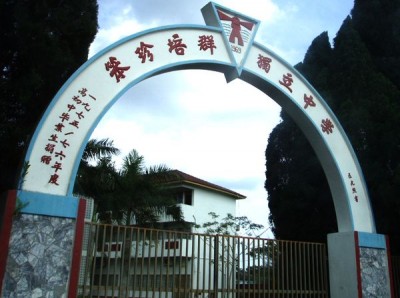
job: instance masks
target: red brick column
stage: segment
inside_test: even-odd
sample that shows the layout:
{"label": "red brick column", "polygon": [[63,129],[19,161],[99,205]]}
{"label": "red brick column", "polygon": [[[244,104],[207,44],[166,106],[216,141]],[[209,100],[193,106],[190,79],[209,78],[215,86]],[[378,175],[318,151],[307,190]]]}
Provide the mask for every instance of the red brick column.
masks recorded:
{"label": "red brick column", "polygon": [[75,233],[75,237],[72,257],[72,261],[70,274],[68,296],[69,298],[73,298],[77,297],[78,286],[80,269],[82,250],[82,246],[84,230],[85,219],[86,205],[86,200],[80,199],[79,201],[78,212],[76,220]]}
{"label": "red brick column", "polygon": [[2,204],[1,209],[2,215],[1,213],[2,219],[0,233],[0,293],[2,293],[2,289],[3,281],[6,269],[6,265],[9,247],[9,243],[11,234],[12,222],[16,204],[16,190],[11,190],[3,194]]}

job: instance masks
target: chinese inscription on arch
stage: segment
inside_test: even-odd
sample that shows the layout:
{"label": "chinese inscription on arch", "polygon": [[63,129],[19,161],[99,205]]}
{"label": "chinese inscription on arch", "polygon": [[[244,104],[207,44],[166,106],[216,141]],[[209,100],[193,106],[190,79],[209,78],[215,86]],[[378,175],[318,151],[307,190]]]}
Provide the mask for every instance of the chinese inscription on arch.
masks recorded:
{"label": "chinese inscription on arch", "polygon": [[59,185],[58,181],[62,173],[64,163],[68,162],[68,149],[74,141],[74,134],[79,130],[81,122],[85,121],[85,117],[91,110],[91,105],[95,104],[97,98],[92,94],[90,94],[87,88],[83,87],[73,96],[71,98],[69,103],[64,107],[65,109],[59,116],[59,121],[53,124],[54,128],[53,133],[48,136],[47,142],[43,149],[43,153],[40,159],[40,162],[50,167],[52,172],[47,182],[54,185]]}

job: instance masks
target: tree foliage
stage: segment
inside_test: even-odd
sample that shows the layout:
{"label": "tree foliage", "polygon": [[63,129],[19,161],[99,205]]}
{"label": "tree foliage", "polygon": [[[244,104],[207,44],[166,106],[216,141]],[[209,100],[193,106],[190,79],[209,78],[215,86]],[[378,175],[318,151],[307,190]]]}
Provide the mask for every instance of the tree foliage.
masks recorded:
{"label": "tree foliage", "polygon": [[176,205],[176,201],[170,190],[159,183],[161,177],[170,175],[170,169],[163,165],[149,167],[145,167],[144,162],[144,157],[139,154],[135,149],[130,152],[123,158],[122,166],[118,169],[111,158],[120,151],[113,146],[113,142],[107,139],[99,140],[94,139],[89,141],[85,149],[81,163],[78,172],[74,189],[75,193],[93,198],[97,207],[97,211],[100,216],[100,220],[108,222],[117,222],[123,224],[129,224],[133,222],[140,226],[150,226],[158,222],[161,216],[165,215],[170,216],[175,221],[183,221],[181,209]]}
{"label": "tree foliage", "polygon": [[208,212],[211,220],[200,225],[198,225],[195,227],[204,229],[206,234],[215,235],[235,235],[239,233],[244,233],[248,236],[259,237],[257,234],[258,231],[264,228],[264,226],[260,224],[254,223],[246,216],[235,216],[229,213],[224,217],[220,219],[220,215],[213,212]]}
{"label": "tree foliage", "polygon": [[42,0],[0,0],[0,151],[0,191],[15,188],[17,184],[16,180],[27,145],[41,116],[60,87],[77,68],[87,60],[89,47],[93,40],[97,31],[97,18],[98,8],[96,0],[76,0],[64,1]]}
{"label": "tree foliage", "polygon": [[[345,19],[331,47],[327,33],[323,33],[315,39],[308,50],[303,62],[295,66],[299,70],[326,100],[344,128],[358,156],[366,181],[370,196],[378,232],[389,235],[395,252],[400,250],[400,240],[398,228],[400,224],[400,136],[398,129],[400,122],[400,98],[399,59],[399,25],[400,1],[375,0],[371,1],[359,1],[355,5],[351,15]],[[269,194],[270,220],[277,238],[325,241],[327,233],[335,232],[337,228],[331,194],[325,176],[314,152],[306,139],[283,110],[281,123],[276,126],[270,136],[266,152],[266,188]]]}

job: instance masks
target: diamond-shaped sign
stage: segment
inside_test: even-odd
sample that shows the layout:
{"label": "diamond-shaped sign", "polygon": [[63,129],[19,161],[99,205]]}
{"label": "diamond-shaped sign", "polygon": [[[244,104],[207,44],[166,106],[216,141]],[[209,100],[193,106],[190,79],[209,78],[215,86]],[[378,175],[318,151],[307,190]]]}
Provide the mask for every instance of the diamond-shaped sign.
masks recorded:
{"label": "diamond-shaped sign", "polygon": [[229,51],[232,61],[236,66],[236,72],[227,80],[232,80],[240,76],[242,69],[242,67],[247,57],[251,45],[258,29],[259,21],[258,21],[211,2],[202,8],[202,12],[204,19],[207,25],[221,28],[224,34],[225,43]]}

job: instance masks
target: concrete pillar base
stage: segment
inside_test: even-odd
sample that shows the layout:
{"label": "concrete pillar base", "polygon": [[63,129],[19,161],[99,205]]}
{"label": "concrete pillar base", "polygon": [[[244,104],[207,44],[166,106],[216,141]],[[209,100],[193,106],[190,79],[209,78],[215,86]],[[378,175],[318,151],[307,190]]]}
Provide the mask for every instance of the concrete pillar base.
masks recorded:
{"label": "concrete pillar base", "polygon": [[331,298],[356,297],[393,297],[393,288],[391,280],[390,259],[390,253],[387,239],[384,235],[360,232],[342,232],[328,235],[328,246]]}

